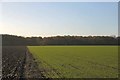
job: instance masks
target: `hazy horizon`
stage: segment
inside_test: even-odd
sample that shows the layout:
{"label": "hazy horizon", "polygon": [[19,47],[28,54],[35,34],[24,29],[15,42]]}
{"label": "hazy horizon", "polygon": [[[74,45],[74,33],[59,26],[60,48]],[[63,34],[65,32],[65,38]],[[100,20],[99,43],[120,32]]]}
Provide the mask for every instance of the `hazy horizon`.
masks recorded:
{"label": "hazy horizon", "polygon": [[0,34],[9,34],[28,37],[33,36],[39,36],[43,37],[58,36],[71,35],[78,36],[109,36],[114,35],[118,36],[118,3],[116,2],[15,2],[17,3],[11,2],[4,2],[6,3],[2,3],[2,26],[0,26]]}

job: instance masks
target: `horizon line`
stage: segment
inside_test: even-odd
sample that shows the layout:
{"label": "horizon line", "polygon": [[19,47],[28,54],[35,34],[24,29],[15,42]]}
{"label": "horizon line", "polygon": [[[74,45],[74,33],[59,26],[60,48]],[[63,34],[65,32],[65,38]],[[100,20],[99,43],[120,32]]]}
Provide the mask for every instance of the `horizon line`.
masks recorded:
{"label": "horizon line", "polygon": [[57,35],[45,36],[38,35],[34,36],[36,35],[32,36],[34,35],[28,36],[21,35],[9,34],[0,34],[1,35],[10,35],[23,37],[42,37],[42,38],[46,37],[50,37],[63,36],[81,36],[86,37],[93,36],[91,37],[98,36],[103,36],[116,37],[120,37],[119,35]]}

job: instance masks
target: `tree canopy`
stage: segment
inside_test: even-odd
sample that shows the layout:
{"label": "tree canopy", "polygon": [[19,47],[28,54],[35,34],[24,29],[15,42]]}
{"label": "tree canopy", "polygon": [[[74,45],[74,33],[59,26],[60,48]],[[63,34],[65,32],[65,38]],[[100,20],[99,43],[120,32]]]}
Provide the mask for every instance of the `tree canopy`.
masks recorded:
{"label": "tree canopy", "polygon": [[30,46],[45,45],[118,45],[118,40],[119,42],[120,37],[104,36],[84,36],[86,37],[82,36],[59,36],[47,37],[41,38],[43,37],[25,37],[13,35],[8,35],[4,34],[6,35],[2,35],[2,45],[5,46]]}

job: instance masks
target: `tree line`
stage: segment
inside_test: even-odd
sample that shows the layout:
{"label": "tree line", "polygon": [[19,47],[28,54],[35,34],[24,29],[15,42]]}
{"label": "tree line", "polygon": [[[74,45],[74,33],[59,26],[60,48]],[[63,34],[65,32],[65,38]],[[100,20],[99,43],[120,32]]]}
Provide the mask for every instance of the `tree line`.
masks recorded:
{"label": "tree line", "polygon": [[32,46],[47,45],[118,45],[119,43],[119,41],[120,37],[104,36],[68,36],[70,35],[66,36],[59,36],[47,37],[41,38],[43,37],[25,37],[13,35],[8,35],[4,34],[3,36],[2,34],[2,45],[5,46]]}

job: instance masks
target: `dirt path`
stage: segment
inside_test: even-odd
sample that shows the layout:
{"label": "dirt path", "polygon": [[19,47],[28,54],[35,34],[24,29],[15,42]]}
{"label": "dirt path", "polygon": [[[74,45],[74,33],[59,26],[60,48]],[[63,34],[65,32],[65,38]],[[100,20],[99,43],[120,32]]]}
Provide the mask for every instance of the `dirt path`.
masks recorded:
{"label": "dirt path", "polygon": [[25,70],[25,76],[27,79],[32,78],[44,78],[44,76],[42,75],[40,70],[39,70],[37,62],[36,62],[31,53],[27,50],[26,53],[26,57],[25,68],[24,66]]}

